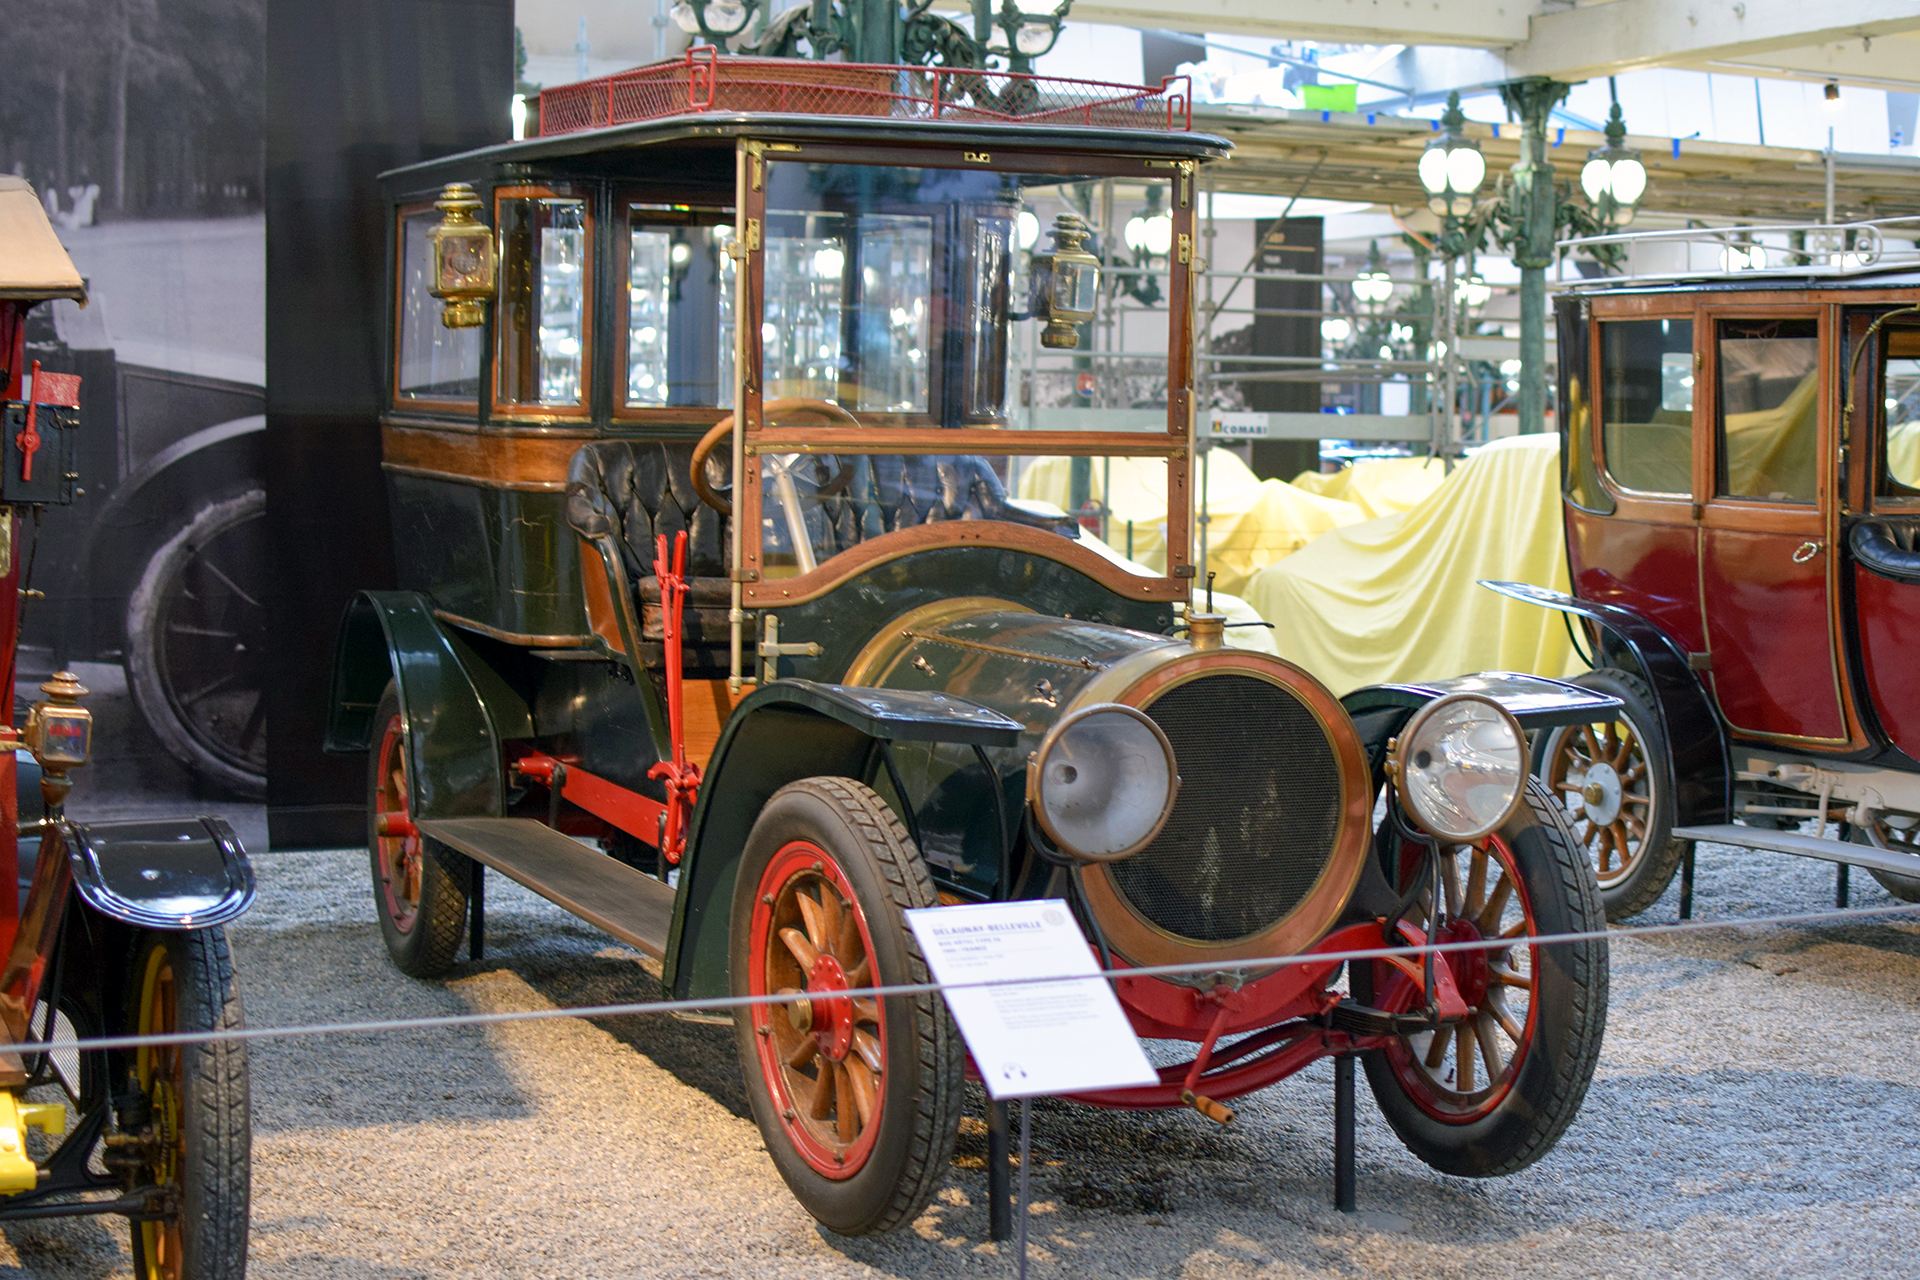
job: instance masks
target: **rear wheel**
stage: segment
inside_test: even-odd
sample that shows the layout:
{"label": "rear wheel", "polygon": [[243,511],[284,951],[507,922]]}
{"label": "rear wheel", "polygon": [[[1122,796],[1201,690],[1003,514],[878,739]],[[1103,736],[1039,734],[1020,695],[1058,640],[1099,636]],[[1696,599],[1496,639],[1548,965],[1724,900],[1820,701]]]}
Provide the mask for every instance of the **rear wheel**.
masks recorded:
{"label": "rear wheel", "polygon": [[[133,1274],[140,1280],[241,1280],[246,1267],[250,1189],[249,1060],[243,1040],[140,1047],[133,1055],[133,1081],[144,1097],[147,1122],[141,1133],[142,1183],[168,1188],[175,1212],[162,1220],[132,1223]],[[244,1024],[223,929],[146,934],[137,951],[129,993],[129,1024],[137,1035],[237,1030]]]}
{"label": "rear wheel", "polygon": [[[1879,812],[1865,824],[1851,826],[1851,838],[1857,842],[1870,844],[1881,849],[1908,854],[1920,854],[1920,814]],[[1920,877],[1870,869],[1870,874],[1895,898],[1908,902],[1920,902]]]}
{"label": "rear wheel", "polygon": [[1555,728],[1541,738],[1534,770],[1563,807],[1569,827],[1594,866],[1607,919],[1616,922],[1646,911],[1664,893],[1688,845],[1672,838],[1673,801],[1668,792],[1664,737],[1652,693],[1640,678],[1620,670],[1605,668],[1579,675],[1573,682],[1619,699],[1623,705],[1616,718],[1591,724]]}
{"label": "rear wheel", "polygon": [[466,927],[468,868],[458,857],[413,830],[410,809],[408,733],[395,685],[389,682],[374,717],[375,739],[369,754],[369,845],[376,912],[385,944],[396,967],[411,976],[423,979],[445,973],[454,963]]}
{"label": "rear wheel", "polygon": [[[1465,1019],[1403,1037],[1365,1057],[1369,1083],[1386,1119],[1411,1151],[1434,1168],[1456,1176],[1485,1177],[1516,1173],[1549,1151],[1578,1112],[1597,1063],[1605,1024],[1608,989],[1608,957],[1605,939],[1531,946],[1528,937],[1605,929],[1594,874],[1557,819],[1553,799],[1531,779],[1518,812],[1481,846],[1441,846],[1442,943],[1497,938],[1510,944],[1498,949],[1442,953],[1434,963],[1446,965],[1470,1012]],[[1423,1002],[1409,975],[1383,960],[1353,967],[1355,996],[1383,1008],[1418,1008]],[[1399,849],[1396,868],[1403,889],[1421,875],[1424,864],[1416,845]],[[1418,898],[1404,920],[1423,933],[1431,930],[1431,892]]]}
{"label": "rear wheel", "polygon": [[926,866],[897,818],[871,789],[843,778],[813,778],[782,788],[764,807],[746,841],[732,904],[730,968],[734,995],[808,994],[804,1002],[747,1007],[736,1016],[736,1041],[753,1113],[776,1166],[803,1207],[826,1227],[845,1235],[884,1233],[914,1220],[937,1189],[951,1159],[963,1096],[962,1043],[941,999],[934,994],[873,1000],[836,994],[861,987],[928,982],[928,968],[902,913],[938,903]]}

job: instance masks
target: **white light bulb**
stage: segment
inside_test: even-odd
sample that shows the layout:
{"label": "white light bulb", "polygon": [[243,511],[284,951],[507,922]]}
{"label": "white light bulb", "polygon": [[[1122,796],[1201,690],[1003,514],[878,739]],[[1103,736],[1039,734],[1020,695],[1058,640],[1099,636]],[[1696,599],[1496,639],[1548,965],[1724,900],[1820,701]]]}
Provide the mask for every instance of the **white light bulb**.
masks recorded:
{"label": "white light bulb", "polygon": [[1157,256],[1164,256],[1170,251],[1173,236],[1172,221],[1170,216],[1163,214],[1145,220],[1143,239],[1147,252]]}
{"label": "white light bulb", "polygon": [[1475,147],[1457,147],[1447,153],[1446,165],[1448,182],[1454,192],[1469,196],[1477,190],[1483,181],[1486,169],[1484,155]]}
{"label": "white light bulb", "polygon": [[1502,374],[1512,378],[1522,371],[1522,362],[1517,359],[1511,359],[1501,362],[1500,369]]}
{"label": "white light bulb", "polygon": [[1448,164],[1446,152],[1438,147],[1430,147],[1422,155],[1418,163],[1418,176],[1424,190],[1432,196],[1446,193],[1448,181]]}
{"label": "white light bulb", "polygon": [[1629,157],[1614,162],[1611,168],[1611,184],[1614,200],[1623,205],[1631,205],[1636,203],[1644,193],[1647,183],[1647,173],[1640,159]]}
{"label": "white light bulb", "polygon": [[1590,202],[1597,202],[1607,190],[1611,180],[1611,165],[1605,158],[1596,157],[1587,161],[1581,172],[1580,179],[1583,190]]}
{"label": "white light bulb", "polygon": [[844,266],[844,254],[839,248],[830,246],[816,251],[812,259],[812,266],[815,274],[824,279],[836,279],[841,276]]}
{"label": "white light bulb", "polygon": [[1345,342],[1351,337],[1352,327],[1349,321],[1339,316],[1322,320],[1320,327],[1323,340],[1328,343],[1337,345]]}
{"label": "white light bulb", "polygon": [[1030,211],[1022,209],[1016,216],[1016,238],[1019,248],[1024,251],[1031,250],[1037,241],[1040,233],[1040,225],[1037,216]]}
{"label": "white light bulb", "polygon": [[1137,252],[1142,249],[1145,243],[1145,231],[1146,219],[1136,214],[1125,225],[1123,234],[1125,242],[1129,248]]}

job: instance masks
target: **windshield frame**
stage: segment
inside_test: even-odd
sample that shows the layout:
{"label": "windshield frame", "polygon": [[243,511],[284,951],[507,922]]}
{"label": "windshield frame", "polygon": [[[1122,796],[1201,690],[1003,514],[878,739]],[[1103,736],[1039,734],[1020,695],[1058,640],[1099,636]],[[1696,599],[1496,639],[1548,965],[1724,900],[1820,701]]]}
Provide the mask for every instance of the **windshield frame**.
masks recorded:
{"label": "windshield frame", "polygon": [[[1071,563],[1132,599],[1186,602],[1193,580],[1190,470],[1193,446],[1194,160],[1143,154],[1099,155],[1053,149],[972,150],[957,146],[866,146],[819,142],[742,138],[736,141],[736,300],[733,465],[736,510],[731,533],[731,572],[745,606],[792,604],[816,597],[866,567],[896,555],[947,545],[993,546],[1036,552]],[[887,424],[856,427],[789,426],[765,422],[761,330],[764,315],[768,165],[783,162],[997,171],[1063,177],[1126,177],[1169,181],[1174,246],[1169,255],[1167,423],[1164,432],[1032,431],[998,427],[906,426],[894,415],[868,415]],[[1167,471],[1166,575],[1136,575],[1057,534],[993,520],[947,521],[894,531],[834,556],[799,576],[762,580],[762,456],[797,453],[1125,457],[1165,459]]]}

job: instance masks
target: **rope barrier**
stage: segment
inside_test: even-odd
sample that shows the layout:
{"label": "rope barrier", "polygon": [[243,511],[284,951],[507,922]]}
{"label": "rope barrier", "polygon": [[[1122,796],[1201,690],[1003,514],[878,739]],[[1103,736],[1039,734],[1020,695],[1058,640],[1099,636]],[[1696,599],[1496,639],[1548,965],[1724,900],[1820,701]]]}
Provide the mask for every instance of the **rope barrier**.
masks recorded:
{"label": "rope barrier", "polygon": [[[1920,902],[1876,907],[1837,909],[1725,920],[1693,920],[1661,925],[1617,926],[1596,930],[1275,956],[1231,962],[1212,961],[1127,968],[1104,968],[1089,974],[1056,975],[945,984],[928,982],[835,990],[835,998],[914,996],[937,992],[1083,981],[1089,978],[1177,977],[1234,971],[1277,970],[1304,964],[1325,964],[1502,949],[1523,945],[1534,948],[1588,941],[1872,919],[1920,913]],[[719,1012],[764,1005],[783,1005],[813,999],[818,993],[798,993],[645,1001],[513,1011],[132,1036],[0,1044],[0,1054],[39,1054],[51,1051],[101,1051],[153,1046],[437,1030],[567,1018],[585,1019],[693,1012]]]}

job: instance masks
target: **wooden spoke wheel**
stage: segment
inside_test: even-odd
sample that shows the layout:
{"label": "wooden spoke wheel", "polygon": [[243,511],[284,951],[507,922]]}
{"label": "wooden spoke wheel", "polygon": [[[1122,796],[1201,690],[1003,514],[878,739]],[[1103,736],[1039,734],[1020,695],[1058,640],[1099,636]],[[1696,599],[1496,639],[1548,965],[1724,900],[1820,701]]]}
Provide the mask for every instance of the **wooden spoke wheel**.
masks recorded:
{"label": "wooden spoke wheel", "polygon": [[[130,1137],[142,1158],[141,1183],[166,1188],[173,1211],[162,1219],[132,1223],[133,1271],[138,1280],[237,1280],[245,1275],[250,1189],[249,1065],[244,1041],[142,1046],[133,1052],[132,1081],[145,1097],[146,1124]],[[244,1024],[223,930],[145,934],[136,952],[129,994],[129,1022],[136,1035],[236,1030]]]}
{"label": "wooden spoke wheel", "polygon": [[767,802],[747,839],[735,888],[730,941],[733,992],[742,996],[790,995],[790,1004],[749,1006],[736,1017],[737,1046],[754,1114],[774,1162],[800,1202],[822,1225],[846,1235],[882,1233],[914,1220],[938,1187],[951,1157],[963,1094],[961,1042],[941,1000],[933,994],[879,1000],[846,994],[863,986],[926,983],[928,970],[902,913],[937,903],[930,875],[897,817],[872,790],[845,778],[812,778],[783,788]]}
{"label": "wooden spoke wheel", "polygon": [[376,913],[389,954],[398,968],[413,977],[430,977],[445,972],[454,962],[465,929],[470,869],[463,859],[426,840],[412,825],[406,724],[399,707],[397,688],[389,683],[375,714],[376,737],[369,754],[369,847]]}
{"label": "wooden spoke wheel", "polygon": [[[1506,825],[1479,846],[1441,846],[1441,903],[1437,930],[1431,890],[1421,893],[1404,921],[1440,942],[1499,941],[1497,948],[1442,953],[1434,963],[1445,966],[1468,1009],[1467,1015],[1402,1037],[1365,1057],[1369,1082],[1384,1115],[1411,1151],[1442,1172],[1463,1176],[1496,1176],[1518,1171],[1551,1149],[1579,1109],[1597,1062],[1606,1015],[1608,972],[1605,939],[1547,945],[1528,941],[1542,935],[1599,931],[1605,927],[1595,877],[1559,819],[1554,801],[1531,779],[1526,799]],[[1409,974],[1384,960],[1353,968],[1354,995],[1365,1004],[1417,1013],[1427,1002]],[[1423,874],[1425,861],[1418,846],[1400,845],[1387,871],[1403,891]]]}
{"label": "wooden spoke wheel", "polygon": [[1544,735],[1537,753],[1536,771],[1562,805],[1567,823],[1594,866],[1608,920],[1620,920],[1641,913],[1663,894],[1685,851],[1685,842],[1672,840],[1672,802],[1667,792],[1664,738],[1651,692],[1638,677],[1610,668],[1580,675],[1576,683],[1620,699],[1623,705],[1616,718],[1591,724],[1557,728]]}

